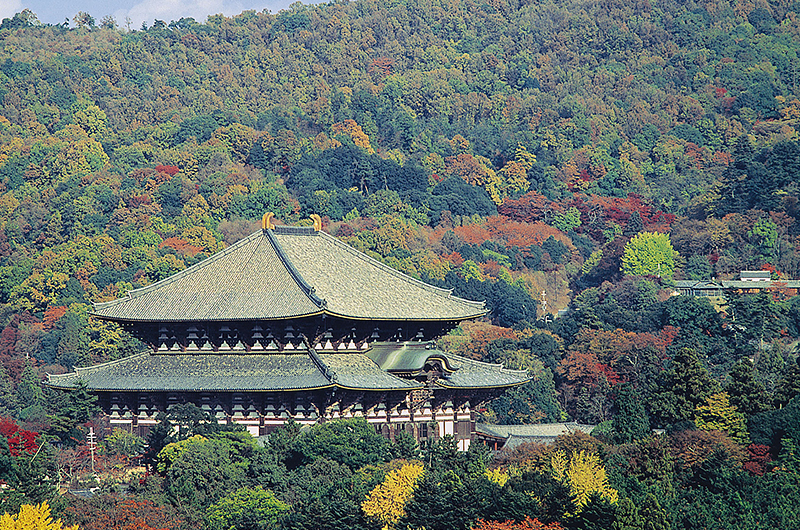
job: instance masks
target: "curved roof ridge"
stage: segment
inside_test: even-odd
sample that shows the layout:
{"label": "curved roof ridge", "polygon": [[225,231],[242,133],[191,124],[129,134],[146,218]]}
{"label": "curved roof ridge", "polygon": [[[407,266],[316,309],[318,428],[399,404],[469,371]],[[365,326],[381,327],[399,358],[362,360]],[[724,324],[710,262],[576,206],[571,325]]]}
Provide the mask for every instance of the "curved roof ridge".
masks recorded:
{"label": "curved roof ridge", "polygon": [[314,348],[307,348],[307,352],[314,363],[323,375],[333,384],[337,384],[337,378],[336,374],[320,357],[317,353]]}
{"label": "curved roof ridge", "polygon": [[482,367],[514,374],[528,376],[528,370],[516,370],[507,368],[506,369],[502,363],[489,363],[472,359],[458,355],[445,352],[442,350],[436,350],[441,352],[445,356],[450,357],[458,361],[471,364]]}
{"label": "curved roof ridge", "polygon": [[323,309],[327,306],[327,302],[315,294],[315,289],[305,280],[286,254],[279,242],[271,230],[264,230],[264,234],[275,250],[276,254],[292,277],[301,289],[312,302],[320,308]]}
{"label": "curved roof ridge", "polygon": [[380,268],[385,271],[405,281],[435,293],[446,296],[450,299],[464,304],[473,307],[485,309],[485,301],[480,302],[463,299],[452,295],[452,289],[446,289],[437,287],[412,277],[387,265],[363,252],[360,251],[341,241],[337,238],[325,232],[321,231],[316,234],[322,234],[325,238],[352,255]]}
{"label": "curved roof ridge", "polygon": [[103,363],[102,363],[88,367],[73,367],[74,372],[68,372],[64,374],[53,374],[47,373],[48,379],[49,383],[53,378],[58,379],[77,378],[79,379],[81,374],[86,373],[90,373],[94,371],[119,364],[123,364],[137,358],[151,355],[150,351],[144,351],[138,353]]}
{"label": "curved roof ridge", "polygon": [[148,293],[179,280],[191,274],[195,271],[212,264],[227,255],[256,239],[260,232],[256,232],[243,238],[222,250],[213,254],[207,258],[168,277],[146,286],[128,291],[125,296],[112,301],[94,303],[93,307],[95,311],[116,305],[123,302]]}

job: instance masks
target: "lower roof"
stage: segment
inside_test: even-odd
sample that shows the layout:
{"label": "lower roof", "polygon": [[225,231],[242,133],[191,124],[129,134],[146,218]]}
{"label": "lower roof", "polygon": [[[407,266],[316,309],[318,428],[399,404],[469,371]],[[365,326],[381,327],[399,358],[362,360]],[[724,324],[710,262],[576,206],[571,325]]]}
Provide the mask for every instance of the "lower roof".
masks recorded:
{"label": "lower roof", "polygon": [[447,353],[434,347],[429,343],[422,342],[392,343],[375,343],[366,354],[382,369],[392,373],[414,375],[424,370],[427,363],[440,360],[443,372],[442,376],[436,381],[436,385],[443,388],[482,389],[518,386],[531,380],[526,371],[511,370],[504,368],[502,364],[490,364]]}
{"label": "lower roof", "polygon": [[301,350],[293,354],[213,354],[195,353],[159,354],[148,352],[88,368],[76,368],[74,372],[60,375],[49,375],[48,386],[65,389],[73,388],[82,380],[91,391],[146,392],[179,392],[296,391],[338,387],[362,390],[412,390],[421,386],[383,371],[372,361],[360,354],[332,354],[318,355],[312,351]]}
{"label": "lower roof", "polygon": [[300,391],[335,387],[354,390],[381,391],[397,390],[408,391],[423,388],[423,383],[399,376],[413,376],[420,372],[429,360],[441,361],[445,373],[435,382],[439,388],[462,389],[485,389],[517,386],[530,380],[526,372],[505,369],[502,365],[484,363],[449,354],[431,348],[430,343],[377,343],[366,353],[324,353],[311,350],[298,350],[294,353],[257,353],[170,352],[158,353],[146,352],[122,359],[86,368],[76,368],[74,372],[58,375],[49,375],[48,385],[55,388],[73,389],[82,380],[89,390],[103,392],[219,392]]}

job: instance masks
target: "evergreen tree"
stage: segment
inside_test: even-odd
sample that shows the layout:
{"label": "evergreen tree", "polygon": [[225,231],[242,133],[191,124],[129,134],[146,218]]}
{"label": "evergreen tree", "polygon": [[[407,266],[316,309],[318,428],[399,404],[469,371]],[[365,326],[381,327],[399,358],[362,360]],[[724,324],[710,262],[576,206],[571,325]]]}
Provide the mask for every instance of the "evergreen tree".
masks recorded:
{"label": "evergreen tree", "polygon": [[694,350],[687,348],[683,348],[674,355],[670,369],[663,374],[660,383],[660,390],[653,398],[649,404],[651,416],[658,419],[660,425],[667,425],[680,421],[687,421],[693,419],[695,409],[704,403],[709,396],[719,391],[719,384],[712,379],[700,358]]}
{"label": "evergreen tree", "polygon": [[44,396],[40,379],[30,360],[27,360],[21,376],[20,381],[17,386],[17,399],[23,408],[20,412],[21,419],[31,419],[43,416],[45,411],[44,407],[45,403]]}
{"label": "evergreen tree", "polygon": [[14,386],[3,364],[0,362],[0,416],[15,416],[18,411],[17,395],[14,391]]}
{"label": "evergreen tree", "polygon": [[771,409],[770,403],[770,399],[762,383],[758,382],[755,378],[755,373],[752,362],[748,359],[743,359],[734,366],[729,374],[730,380],[723,389],[729,396],[730,403],[739,411],[747,416]]}
{"label": "evergreen tree", "polygon": [[800,357],[798,357],[795,362],[778,382],[774,398],[775,406],[780,407],[785,405],[796,396],[800,394]]}
{"label": "evergreen tree", "polygon": [[614,443],[630,443],[647,436],[651,433],[650,423],[643,401],[630,384],[625,383],[617,386],[616,411],[612,423]]}

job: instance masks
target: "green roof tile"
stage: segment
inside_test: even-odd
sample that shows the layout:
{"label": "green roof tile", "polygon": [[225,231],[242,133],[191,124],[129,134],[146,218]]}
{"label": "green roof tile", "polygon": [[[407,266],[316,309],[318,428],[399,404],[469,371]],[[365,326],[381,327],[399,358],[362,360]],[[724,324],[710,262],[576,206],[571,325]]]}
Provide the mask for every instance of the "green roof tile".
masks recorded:
{"label": "green roof tile", "polygon": [[399,373],[415,373],[421,371],[428,360],[435,359],[443,361],[444,375],[435,382],[441,388],[468,388],[479,389],[516,386],[531,380],[526,371],[504,369],[502,365],[485,363],[446,353],[433,347],[431,343],[377,343],[365,354],[384,370]]}
{"label": "green roof tile", "polygon": [[144,288],[131,291],[124,298],[95,305],[93,315],[111,320],[137,322],[276,320],[319,314],[326,314],[361,320],[436,321],[455,321],[478,317],[486,313],[483,303],[473,302],[454,297],[449,291],[434,287],[407,276],[369,257],[325,233],[298,227],[277,227],[273,230],[260,231],[205,260],[166,279]]}
{"label": "green roof tile", "polygon": [[422,387],[419,383],[402,379],[384,371],[369,358],[359,353],[346,353],[318,354],[312,351],[300,350],[294,354],[203,354],[199,353],[155,354],[148,352],[88,368],[77,368],[75,372],[61,375],[50,375],[48,385],[57,388],[73,388],[79,380],[84,381],[89,389],[96,391],[158,391],[183,392],[304,390],[335,387],[362,390],[411,390]]}

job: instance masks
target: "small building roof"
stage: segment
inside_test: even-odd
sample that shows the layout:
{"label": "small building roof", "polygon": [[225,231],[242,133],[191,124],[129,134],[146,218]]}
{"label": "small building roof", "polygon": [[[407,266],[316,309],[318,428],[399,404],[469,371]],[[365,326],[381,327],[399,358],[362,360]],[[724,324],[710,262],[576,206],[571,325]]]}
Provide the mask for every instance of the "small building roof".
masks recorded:
{"label": "small building roof", "polygon": [[557,423],[522,425],[499,425],[480,423],[476,424],[475,433],[486,438],[505,439],[503,449],[511,449],[522,443],[532,442],[546,444],[553,443],[558,436],[578,432],[589,434],[597,425],[580,424],[573,421],[566,423]]}
{"label": "small building roof", "polygon": [[49,386],[64,389],[73,388],[83,380],[91,391],[145,392],[161,391],[180,392],[295,391],[337,387],[362,390],[412,390],[422,385],[402,379],[384,371],[362,354],[317,354],[312,350],[300,350],[293,354],[271,354],[168,353],[160,354],[148,352],[87,368],[76,368],[74,372],[60,375],[49,375]]}
{"label": "small building roof", "polygon": [[93,314],[98,317],[114,321],[146,322],[277,320],[324,314],[360,320],[435,321],[456,321],[474,318],[487,314],[483,302],[472,302],[452,296],[451,291],[434,287],[405,275],[356,250],[326,233],[311,228],[278,226],[257,232],[203,261],[153,285],[131,291],[125,297],[109,302],[95,304]]}
{"label": "small building roof", "polygon": [[740,289],[749,290],[756,289],[760,290],[765,289],[800,289],[800,280],[769,280],[763,281],[743,280],[723,280],[721,283],[725,289]]}

